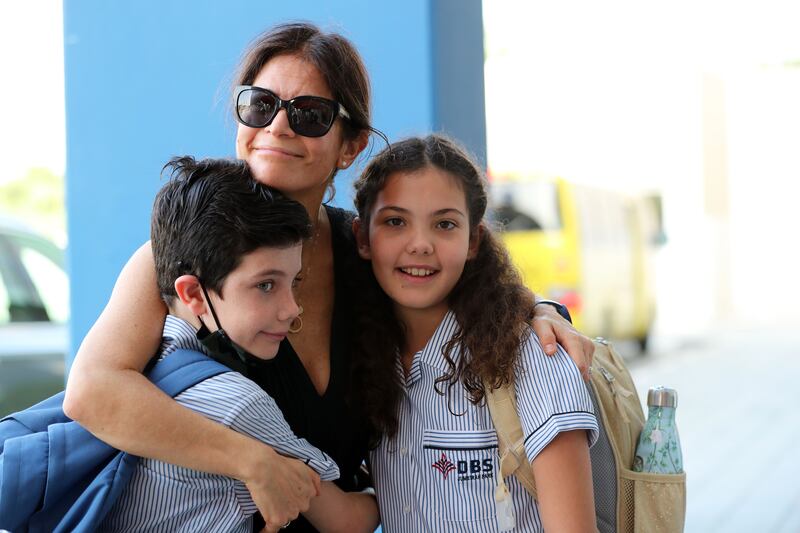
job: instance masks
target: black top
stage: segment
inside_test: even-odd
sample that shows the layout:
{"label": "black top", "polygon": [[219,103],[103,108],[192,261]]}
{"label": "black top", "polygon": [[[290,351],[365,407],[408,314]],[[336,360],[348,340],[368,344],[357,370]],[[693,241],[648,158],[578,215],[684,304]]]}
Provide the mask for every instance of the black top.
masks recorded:
{"label": "black top", "polygon": [[[351,345],[353,338],[353,296],[358,286],[356,273],[360,267],[355,240],[351,229],[353,213],[325,205],[330,223],[334,265],[334,299],[330,351],[330,375],[328,387],[323,395],[319,395],[296,353],[287,339],[282,342],[276,357],[264,363],[251,377],[274,399],[295,434],[306,439],[332,457],[340,467],[341,477],[336,483],[342,490],[351,491],[359,488],[356,475],[367,454],[368,444],[366,423],[347,403],[350,378]],[[316,531],[301,515],[286,531]],[[256,531],[261,527],[256,519]]]}

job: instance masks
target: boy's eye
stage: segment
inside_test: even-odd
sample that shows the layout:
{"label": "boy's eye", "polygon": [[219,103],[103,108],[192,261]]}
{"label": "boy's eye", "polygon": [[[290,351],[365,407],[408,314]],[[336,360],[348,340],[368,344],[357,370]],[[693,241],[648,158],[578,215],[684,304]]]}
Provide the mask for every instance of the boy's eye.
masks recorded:
{"label": "boy's eye", "polygon": [[455,228],[458,226],[452,221],[448,220],[445,220],[438,222],[437,227],[441,229],[448,230],[450,230]]}
{"label": "boy's eye", "polygon": [[270,292],[274,287],[274,282],[272,281],[267,281],[257,284],[257,288],[263,292]]}
{"label": "boy's eye", "polygon": [[301,282],[303,278],[299,275],[293,279],[292,284],[292,288],[297,288],[298,286]]}

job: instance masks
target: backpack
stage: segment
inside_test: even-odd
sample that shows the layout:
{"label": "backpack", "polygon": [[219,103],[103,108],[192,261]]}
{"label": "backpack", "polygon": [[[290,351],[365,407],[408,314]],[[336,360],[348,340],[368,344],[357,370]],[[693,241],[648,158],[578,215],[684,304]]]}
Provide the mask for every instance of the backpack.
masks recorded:
{"label": "backpack", "polygon": [[[0,528],[15,532],[47,532],[94,531],[119,497],[129,481],[139,458],[115,449],[101,441],[64,414],[62,406],[64,396],[62,392],[25,410],[0,419]],[[178,350],[154,365],[148,376],[162,391],[173,397],[200,382],[230,369],[196,351]]]}
{"label": "backpack", "polygon": [[[594,446],[590,448],[597,524],[600,533],[623,532],[682,532],[685,518],[686,474],[657,474],[633,471],[632,466],[638,439],[645,422],[645,418],[634,383],[621,357],[606,339],[598,338],[594,341],[595,349],[588,388],[598,421],[599,437]],[[514,387],[512,383],[497,389],[486,387],[487,404],[498,435],[498,450],[500,457],[500,474],[496,495],[498,501],[508,492],[503,478],[513,474],[535,499],[536,491],[532,469],[524,448],[524,436],[517,411]]]}

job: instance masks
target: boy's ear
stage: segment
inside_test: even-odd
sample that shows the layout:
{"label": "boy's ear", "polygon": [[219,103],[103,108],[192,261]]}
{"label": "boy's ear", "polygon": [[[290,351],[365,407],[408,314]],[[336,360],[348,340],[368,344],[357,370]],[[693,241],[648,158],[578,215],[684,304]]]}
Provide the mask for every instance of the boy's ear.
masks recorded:
{"label": "boy's ear", "polygon": [[362,259],[369,260],[371,259],[371,252],[369,244],[368,230],[362,223],[361,219],[357,217],[353,220],[352,229],[356,239],[359,255]]}
{"label": "boy's ear", "polygon": [[470,260],[475,258],[477,254],[483,235],[485,229],[483,224],[479,224],[475,231],[474,231],[470,237],[469,243],[468,254],[467,258]]}
{"label": "boy's ear", "polygon": [[181,276],[175,280],[174,286],[179,300],[196,316],[200,316],[206,313],[206,304],[201,287],[200,283],[197,277],[193,275],[186,274]]}

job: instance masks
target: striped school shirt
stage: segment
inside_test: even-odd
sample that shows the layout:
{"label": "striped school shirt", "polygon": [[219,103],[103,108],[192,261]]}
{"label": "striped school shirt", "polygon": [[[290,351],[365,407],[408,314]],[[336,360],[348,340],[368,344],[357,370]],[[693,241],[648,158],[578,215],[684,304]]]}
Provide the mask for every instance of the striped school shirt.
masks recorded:
{"label": "striped school shirt", "polygon": [[[129,484],[100,527],[100,531],[131,532],[186,532],[209,531],[251,533],[254,512],[258,511],[244,483],[235,479],[181,467],[153,459],[140,458]],[[175,398],[179,403],[215,421],[268,444],[281,454],[304,460],[325,480],[338,479],[339,471],[336,463],[323,452],[294,435],[272,398],[256,384],[239,373],[231,371],[210,378],[188,389]],[[187,349],[208,353],[196,337],[196,331],[188,322],[169,314],[165,322],[159,360],[178,349]]]}
{"label": "striped school shirt", "polygon": [[[393,439],[384,438],[369,457],[383,526],[386,532],[498,532],[494,495],[499,464],[496,434],[487,405],[474,405],[459,381],[447,395],[447,384],[438,386],[444,395],[438,394],[434,388],[435,379],[449,371],[441,350],[459,329],[453,312],[448,312],[423,350],[415,355],[407,379],[399,362],[398,367],[404,387],[399,407],[398,432]],[[525,449],[531,462],[562,431],[586,429],[590,445],[597,439],[598,427],[589,394],[576,366],[561,347],[555,356],[546,356],[533,332],[529,331],[523,343],[515,379],[518,409],[525,438]],[[517,531],[534,532],[543,530],[536,504],[515,477],[505,479],[513,500]]]}

